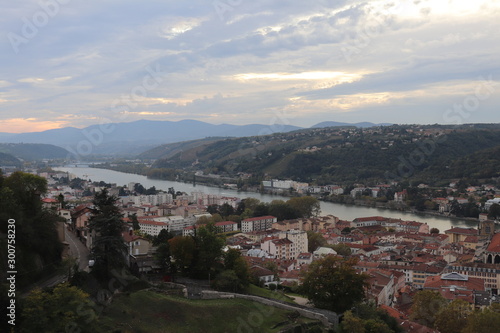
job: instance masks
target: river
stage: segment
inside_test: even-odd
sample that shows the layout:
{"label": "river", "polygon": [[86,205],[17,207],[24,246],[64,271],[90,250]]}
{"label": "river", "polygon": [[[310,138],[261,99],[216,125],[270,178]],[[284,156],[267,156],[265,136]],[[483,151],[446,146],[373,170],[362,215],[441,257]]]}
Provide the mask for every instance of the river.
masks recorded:
{"label": "river", "polygon": [[[116,183],[117,187],[127,185],[131,182],[140,183],[146,188],[154,186],[158,190],[162,190],[167,191],[171,186],[177,191],[189,193],[196,191],[212,194],[216,194],[233,197],[245,198],[250,197],[258,199],[263,202],[270,202],[277,199],[288,200],[289,198],[284,196],[263,194],[252,192],[245,192],[234,190],[172,181],[163,180],[149,179],[145,176],[120,172],[104,169],[92,168],[84,166],[76,167],[63,167],[55,168],[55,170],[71,173],[80,178],[95,181],[103,181],[109,183]],[[367,207],[341,204],[321,201],[321,215],[333,215],[345,220],[351,221],[357,217],[381,216],[406,220],[411,221],[425,222],[431,227],[437,228],[442,232],[455,226],[460,227],[477,227],[477,222],[450,218],[442,216],[436,216],[423,214],[402,212],[385,209]]]}

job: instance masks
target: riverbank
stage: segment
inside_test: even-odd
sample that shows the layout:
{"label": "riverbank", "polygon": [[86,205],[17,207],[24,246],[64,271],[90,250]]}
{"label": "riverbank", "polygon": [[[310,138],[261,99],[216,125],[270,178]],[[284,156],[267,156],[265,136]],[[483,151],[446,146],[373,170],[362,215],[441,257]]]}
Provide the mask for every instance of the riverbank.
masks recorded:
{"label": "riverbank", "polygon": [[[291,197],[289,193],[282,193],[264,194],[258,191],[252,192],[237,190],[221,187],[214,187],[203,185],[175,181],[159,180],[150,179],[143,175],[131,174],[105,169],[93,168],[80,166],[78,167],[65,167],[57,168],[59,171],[68,172],[83,179],[91,179],[94,181],[104,181],[108,183],[114,183],[121,187],[132,182],[142,184],[145,188],[149,188],[153,186],[157,189],[166,191],[173,186],[176,191],[189,193],[194,192],[201,192],[223,196],[244,198],[251,197],[259,200],[262,202],[269,203],[274,200],[287,200]],[[383,216],[388,218],[401,219],[407,221],[416,221],[428,224],[431,228],[434,227],[440,230],[447,230],[453,227],[477,227],[477,223],[461,219],[453,219],[449,217],[436,215],[415,213],[410,211],[392,210],[375,207],[342,204],[321,200],[321,215],[333,215],[338,217],[338,219],[351,221],[355,218],[373,216]]]}

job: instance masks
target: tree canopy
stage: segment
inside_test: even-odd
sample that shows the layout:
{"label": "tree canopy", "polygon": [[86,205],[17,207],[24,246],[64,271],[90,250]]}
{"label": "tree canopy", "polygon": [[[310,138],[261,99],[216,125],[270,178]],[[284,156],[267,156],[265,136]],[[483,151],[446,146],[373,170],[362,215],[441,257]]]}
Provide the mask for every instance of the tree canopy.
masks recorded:
{"label": "tree canopy", "polygon": [[355,258],[343,259],[333,256],[326,256],[313,262],[309,267],[308,271],[304,274],[304,278],[301,290],[316,307],[326,309],[337,312],[343,312],[352,308],[353,305],[365,298],[365,288],[367,285],[367,274],[358,274],[353,267],[356,263]]}

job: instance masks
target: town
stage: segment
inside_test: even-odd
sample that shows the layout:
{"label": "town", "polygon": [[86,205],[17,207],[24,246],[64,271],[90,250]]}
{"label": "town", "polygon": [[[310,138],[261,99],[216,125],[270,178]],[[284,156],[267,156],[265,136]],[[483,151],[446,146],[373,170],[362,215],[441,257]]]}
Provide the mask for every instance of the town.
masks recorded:
{"label": "town", "polygon": [[[271,290],[281,289],[294,292],[298,291],[310,266],[316,261],[329,257],[344,259],[355,259],[353,267],[359,274],[367,274],[367,283],[364,288],[367,298],[394,317],[407,332],[438,332],[420,322],[411,309],[419,292],[428,290],[437,292],[447,301],[462,300],[477,310],[500,303],[498,293],[500,285],[500,233],[495,233],[496,213],[500,200],[496,187],[464,189],[471,195],[487,191],[493,198],[484,201],[487,212],[478,213],[477,228],[454,227],[448,230],[439,230],[421,222],[387,218],[380,216],[359,217],[350,222],[331,215],[319,217],[314,209],[315,198],[309,197],[312,203],[306,214],[288,220],[269,214],[272,209],[252,198],[242,199],[198,192],[187,193],[177,192],[172,188],[167,192],[144,188],[140,183],[130,183],[122,187],[102,182],[85,181],[63,172],[52,171],[39,173],[49,183],[49,190],[42,200],[43,205],[65,219],[65,228],[75,235],[88,250],[92,249],[97,234],[88,224],[95,210],[93,202],[94,194],[105,190],[118,199],[116,203],[123,218],[122,237],[127,250],[127,264],[142,276],[153,276],[162,270],[157,255],[158,245],[155,239],[167,233],[174,237],[194,238],[199,230],[210,223],[216,233],[224,236],[224,251],[236,250],[245,261],[255,284]],[[432,199],[440,213],[449,212],[454,197]],[[277,180],[264,183],[266,187],[285,190],[298,185],[294,182]],[[368,188],[355,188],[347,194],[355,197]],[[402,201],[407,194],[395,192],[394,202]],[[297,189],[308,194],[311,188],[299,183]],[[369,188],[374,197],[384,186]],[[313,306],[306,298],[296,297],[306,306]],[[64,252],[67,256],[74,255],[63,238],[67,248]],[[341,187],[333,186],[328,191],[340,191]],[[171,281],[169,273],[162,278]],[[276,208],[277,215],[285,216]]]}

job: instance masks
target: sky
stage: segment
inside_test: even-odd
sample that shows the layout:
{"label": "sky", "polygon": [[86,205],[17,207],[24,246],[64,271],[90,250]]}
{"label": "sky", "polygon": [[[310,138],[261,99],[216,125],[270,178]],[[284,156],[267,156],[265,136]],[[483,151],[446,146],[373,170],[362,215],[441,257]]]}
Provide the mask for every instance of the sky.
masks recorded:
{"label": "sky", "polygon": [[0,2],[0,132],[14,133],[39,131],[70,126],[80,128],[99,123],[136,121],[140,119],[173,121],[193,119],[215,124],[286,124],[307,127],[323,121],[425,124],[500,123],[500,0],[335,1],[271,0],[192,0],[188,1],[150,0],[139,1],[121,0],[25,0]]}

